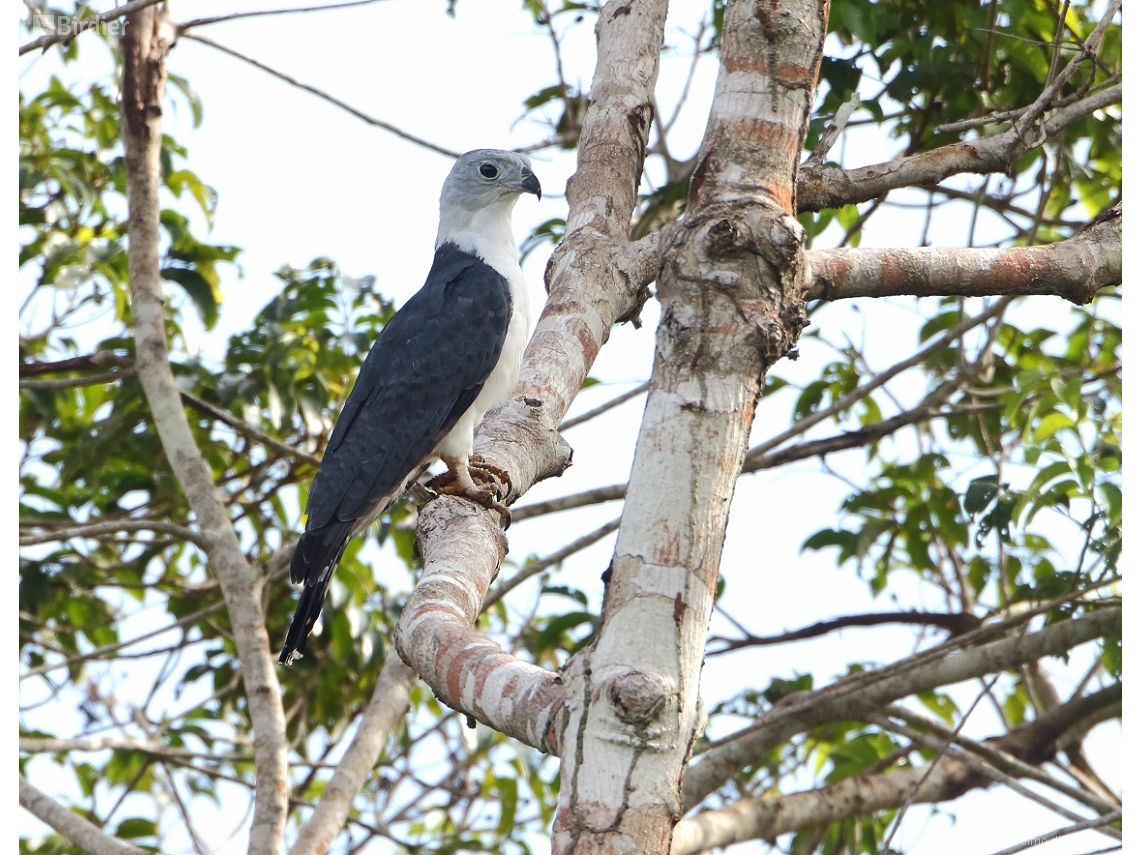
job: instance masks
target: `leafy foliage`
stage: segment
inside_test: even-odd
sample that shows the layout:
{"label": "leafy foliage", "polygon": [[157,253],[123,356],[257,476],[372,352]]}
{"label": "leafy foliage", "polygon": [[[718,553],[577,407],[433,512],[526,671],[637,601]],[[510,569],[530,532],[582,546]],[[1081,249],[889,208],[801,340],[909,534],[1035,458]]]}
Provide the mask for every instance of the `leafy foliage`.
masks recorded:
{"label": "leafy foliage", "polygon": [[[58,533],[26,548],[20,560],[20,658],[29,675],[20,736],[41,739],[125,730],[181,755],[163,760],[124,750],[21,756],[21,770],[52,763],[74,780],[75,808],[126,840],[166,852],[177,817],[170,793],[218,803],[253,786],[248,714],[224,603],[200,551],[183,533],[193,524],[134,375],[125,250],[126,207],[118,109],[109,80],[71,91],[54,77],[41,93],[20,93],[20,265],[28,293],[21,317],[21,523],[25,532]],[[1116,600],[1122,548],[1121,330],[1112,293],[1054,323],[1011,306],[975,331],[911,367],[907,394],[880,387],[804,433],[807,439],[874,429],[908,408],[931,408],[898,431],[851,445],[866,466],[832,523],[805,540],[807,550],[833,550],[839,567],[854,566],[876,596],[891,596],[902,577],[937,595],[949,611],[990,619],[1020,604],[1054,603],[1044,620],[1063,621]],[[219,201],[214,191],[185,165],[187,149],[163,138],[163,276],[168,283],[167,338],[196,439],[251,559],[268,573],[267,632],[281,639],[294,606],[283,568],[314,466],[365,352],[394,311],[371,277],[353,278],[327,257],[276,272],[272,297],[216,364],[191,352],[182,328],[190,308],[211,329],[224,309],[218,274],[240,251],[203,240]],[[1055,7],[1041,0],[1000,0],[987,4],[836,0],[807,147],[813,149],[838,106],[860,92],[854,123],[871,123],[911,155],[1005,125],[944,132],[942,125],[1032,103],[1054,64]],[[559,782],[556,764],[482,726],[473,728],[417,685],[408,722],[394,733],[353,807],[343,851],[380,837],[401,850],[528,852],[553,817]],[[298,822],[325,788],[330,759],[370,697],[417,562],[412,541],[416,504],[408,498],[347,547],[309,656],[282,675]],[[972,204],[998,213],[1011,227],[1007,243],[1029,244],[1063,239],[1120,194],[1121,122],[1111,116],[1086,118],[1020,160],[1009,177],[968,195]],[[841,721],[785,741],[716,792],[711,802],[786,792],[929,762],[933,755],[862,721]],[[480,627],[517,655],[552,669],[592,640],[599,620],[595,593],[556,579],[554,567],[525,609],[501,602],[481,616]],[[788,365],[765,381],[765,398],[785,386],[794,392],[789,426],[802,426],[874,378],[865,353],[847,341],[808,378]],[[683,213],[693,164],[656,141],[648,168],[665,179],[645,189],[630,235],[641,238]],[[590,94],[558,75],[524,100],[524,116],[542,127],[552,147],[576,148]],[[796,833],[792,853],[879,852],[895,813],[889,810]],[[711,706],[712,724],[749,721],[815,684],[811,674],[794,673]],[[857,245],[875,203],[800,215],[812,242]],[[524,6],[557,47],[570,28],[593,25],[597,4],[527,0]],[[146,692],[130,693],[117,676],[121,642],[135,642],[144,630],[168,628],[141,657]],[[1041,710],[1022,674],[994,689],[1009,727],[1033,720]],[[1122,42],[1113,28],[1096,69],[1076,74],[1061,97],[1103,87],[1119,73]],[[977,301],[942,300],[917,334],[921,345],[980,311]],[[1095,24],[1097,6],[1072,4],[1061,29],[1062,61]],[[949,726],[964,714],[951,694],[933,690],[915,700]],[[716,56],[725,3],[715,0],[693,50]],[[562,239],[566,220],[552,217],[526,238],[523,253]],[[1123,671],[1121,639],[1108,637],[1099,648],[1099,667],[1113,680]],[[21,853],[78,852],[55,835],[21,842]],[[185,81],[171,80],[197,116],[202,108]],[[105,531],[57,534],[86,523],[110,523]],[[76,59],[78,40],[59,50]]]}

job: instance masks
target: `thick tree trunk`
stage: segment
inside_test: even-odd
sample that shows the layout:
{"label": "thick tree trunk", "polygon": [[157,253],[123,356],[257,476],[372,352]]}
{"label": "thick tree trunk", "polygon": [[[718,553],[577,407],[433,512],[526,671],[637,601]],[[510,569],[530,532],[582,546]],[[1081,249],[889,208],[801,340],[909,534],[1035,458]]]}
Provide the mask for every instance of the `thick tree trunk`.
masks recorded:
{"label": "thick tree trunk", "polygon": [[681,774],[703,717],[697,693],[729,505],[745,454],[754,411],[766,370],[793,347],[804,324],[801,229],[795,219],[794,186],[826,28],[827,2],[789,2],[731,2],[726,12],[720,71],[712,113],[697,162],[684,221],[662,235],[663,266],[657,282],[662,310],[654,369],[596,644],[573,660],[564,675],[568,697],[560,797],[554,829],[555,853],[668,853],[673,828],[682,814]]}
{"label": "thick tree trunk", "polygon": [[129,16],[123,40],[122,125],[130,221],[128,259],[137,371],[167,457],[201,529],[209,558],[223,591],[238,652],[254,733],[257,782],[249,852],[253,855],[275,855],[281,851],[288,804],[285,726],[279,685],[265,627],[261,596],[264,579],[246,560],[224,504],[192,435],[168,359],[160,267],[160,172],[162,103],[166,80],[165,58],[176,32],[167,15],[151,6]]}

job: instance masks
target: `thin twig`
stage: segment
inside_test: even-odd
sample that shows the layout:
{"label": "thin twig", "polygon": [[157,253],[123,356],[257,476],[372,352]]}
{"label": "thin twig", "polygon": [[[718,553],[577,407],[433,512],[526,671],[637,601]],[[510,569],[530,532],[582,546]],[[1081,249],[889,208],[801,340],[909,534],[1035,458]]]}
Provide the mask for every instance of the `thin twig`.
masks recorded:
{"label": "thin twig", "polygon": [[596,504],[624,499],[627,491],[627,484],[621,483],[593,489],[545,501],[532,503],[512,510],[512,522],[518,522],[535,517]]}
{"label": "thin twig", "polygon": [[[995,112],[982,116],[962,120],[941,125],[935,129],[936,133],[954,133],[1003,122],[1018,118],[1025,113],[1028,106],[1009,110]],[[1120,82],[1122,75],[1116,74],[1093,89],[1094,95],[1098,95],[1104,92],[1112,92],[1117,101],[1121,97],[1122,89]],[[1059,109],[1068,106],[1082,100],[1087,95],[1082,92],[1075,92],[1055,102],[1052,108]]]}
{"label": "thin twig", "polygon": [[606,412],[647,391],[649,383],[645,382],[636,387],[581,415],[573,418],[564,420],[559,426],[559,431],[563,432],[590,420]]}
{"label": "thin twig", "polygon": [[[883,728],[908,738],[914,742],[940,752],[931,766],[942,756],[961,762],[971,770],[1007,787],[1023,797],[1075,822],[1081,822],[1086,818],[1058,804],[1022,784],[1016,779],[978,757],[955,748],[950,743],[905,726],[900,726],[877,714],[873,714],[867,719]],[[1121,834],[1117,829],[1111,828],[1100,832],[1116,839],[1120,839]],[[922,780],[914,789],[915,794],[921,788]],[[950,741],[955,741],[959,738],[956,733]],[[977,701],[983,696],[979,695]]]}
{"label": "thin twig", "polygon": [[184,401],[196,410],[229,426],[241,434],[281,453],[299,459],[316,466],[320,465],[321,457],[292,446],[272,437],[225,410],[215,406],[193,394],[184,390],[179,393]]}
{"label": "thin twig", "polygon": [[[959,734],[952,739],[963,748],[981,757],[997,768],[1011,775],[1037,781],[1103,814],[1111,813],[1117,807],[1094,794],[1068,785],[1036,767],[1019,759],[984,742],[979,742]],[[884,711],[889,715],[903,720],[912,726],[927,729],[943,738],[950,738],[953,732],[935,720],[898,705],[891,705]]]}
{"label": "thin twig", "polygon": [[618,528],[621,522],[619,517],[584,535],[544,558],[535,561],[527,565],[514,576],[497,586],[487,597],[484,602],[484,610],[499,602],[504,596],[519,585],[550,567],[556,565],[577,552],[597,542]]}
{"label": "thin twig", "polygon": [[870,627],[900,623],[939,627],[955,634],[973,630],[982,624],[981,619],[966,613],[945,613],[912,611],[849,615],[816,623],[801,629],[772,636],[756,636],[748,632],[741,639],[732,639],[720,636],[710,636],[707,643],[721,643],[725,646],[706,652],[709,657],[751,647],[773,645],[818,637],[834,631],[850,627]]}
{"label": "thin twig", "polygon": [[988,309],[956,326],[907,359],[900,362],[840,398],[831,406],[810,414],[782,433],[750,449],[746,457],[745,464],[763,455],[813,426],[848,409],[864,398],[872,391],[884,385],[900,373],[917,365],[972,329],[998,315],[1012,302],[1012,298],[1006,297],[999,300]]}
{"label": "thin twig", "polygon": [[[895,817],[886,836],[879,850],[879,855],[884,855],[891,851],[889,844],[900,826],[904,816],[923,785],[935,768],[940,760],[951,748],[952,741],[956,738],[964,725],[985,694],[983,691],[976,697],[971,705],[963,715],[952,733],[942,744],[928,746],[935,748],[938,752],[928,766],[924,774],[911,790]],[[1000,671],[992,677],[986,686],[987,690],[992,687],[1001,676]],[[874,721],[879,716],[871,716],[869,720]],[[888,724],[887,719],[880,719]]]}
{"label": "thin twig", "polygon": [[304,83],[253,58],[205,37],[186,32],[182,37],[204,44],[256,67],[294,86],[310,93],[346,111],[369,124],[387,131],[407,141],[450,158],[458,158],[460,153],[443,147],[407,132],[389,123],[371,116],[320,89]]}
{"label": "thin twig", "polygon": [[170,631],[177,628],[191,624],[225,607],[224,600],[204,608],[160,628],[131,639],[97,648],[90,651],[72,656],[58,662],[48,663],[31,669],[20,675],[20,681],[55,670],[93,659],[99,659],[109,654]]}
{"label": "thin twig", "polygon": [[[57,529],[48,529],[42,533],[21,536],[18,543],[22,546],[64,541],[73,538],[93,538],[103,535],[127,532],[149,531],[157,533],[168,534],[192,543],[204,550],[209,546],[207,539],[199,532],[184,526],[161,521],[130,519],[107,520]],[[37,522],[35,526],[44,527],[44,522]]]}
{"label": "thin twig", "polygon": [[114,382],[126,377],[134,376],[136,372],[132,369],[125,369],[75,377],[56,379],[19,379],[19,389],[24,390],[57,390],[103,384]]}
{"label": "thin twig", "polygon": [[381,0],[353,0],[353,2],[347,2],[318,6],[295,8],[285,8],[234,13],[218,16],[194,19],[177,25],[179,34],[182,35],[191,28],[253,17],[270,16],[325,11],[373,4]]}
{"label": "thin twig", "polygon": [[[1122,811],[1118,810],[1113,813],[1067,826],[1044,835],[1002,850],[993,855],[1013,855],[1054,839],[1088,829],[1097,829],[1122,818]],[[1117,846],[1097,851],[1101,853],[1115,851],[1123,847]],[[1089,855],[1097,855],[1097,853],[1089,853]]]}

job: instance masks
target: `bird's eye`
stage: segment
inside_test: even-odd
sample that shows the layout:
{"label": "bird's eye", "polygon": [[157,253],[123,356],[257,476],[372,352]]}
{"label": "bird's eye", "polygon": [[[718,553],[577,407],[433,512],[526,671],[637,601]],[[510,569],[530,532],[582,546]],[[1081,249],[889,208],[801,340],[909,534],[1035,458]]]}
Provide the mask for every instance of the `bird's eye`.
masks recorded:
{"label": "bird's eye", "polygon": [[495,179],[498,175],[498,170],[492,163],[484,163],[479,167],[479,171],[482,176],[488,179]]}

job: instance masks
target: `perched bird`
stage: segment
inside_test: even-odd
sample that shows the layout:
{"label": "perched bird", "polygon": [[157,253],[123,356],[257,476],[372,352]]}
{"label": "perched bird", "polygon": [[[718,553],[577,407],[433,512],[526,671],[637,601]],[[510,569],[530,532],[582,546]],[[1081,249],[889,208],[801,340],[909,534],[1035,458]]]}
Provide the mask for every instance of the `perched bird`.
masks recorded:
{"label": "perched bird", "polygon": [[486,473],[504,474],[472,457],[474,429],[489,408],[506,399],[516,383],[529,325],[528,298],[511,225],[511,212],[521,193],[532,193],[541,198],[541,187],[526,156],[501,150],[475,150],[460,156],[443,184],[434,261],[423,287],[390,319],[371,348],[333,430],[309,495],[306,526],[290,564],[291,581],[305,585],[279,660],[287,664],[304,651],[306,639],[320,613],[328,585],[348,541],[388,510],[433,460],[441,458],[449,469],[430,483],[439,492],[464,495],[491,507],[498,501]]}

